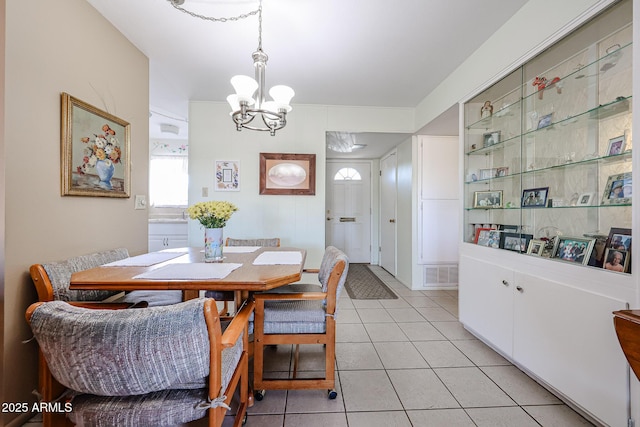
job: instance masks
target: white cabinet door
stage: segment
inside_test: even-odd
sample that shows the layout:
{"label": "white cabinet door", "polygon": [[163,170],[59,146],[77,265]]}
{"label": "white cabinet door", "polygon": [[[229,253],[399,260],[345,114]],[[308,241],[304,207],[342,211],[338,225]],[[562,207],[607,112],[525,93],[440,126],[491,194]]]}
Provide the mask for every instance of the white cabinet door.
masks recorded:
{"label": "white cabinet door", "polygon": [[627,426],[627,364],[617,340],[614,328],[612,312],[625,308],[625,302],[521,273],[516,273],[516,290],[514,294],[514,332],[513,359],[581,406],[608,425]]}
{"label": "white cabinet door", "polygon": [[459,317],[460,321],[506,355],[511,357],[513,338],[513,289],[514,271],[467,256],[460,256],[459,297]]}
{"label": "white cabinet door", "polygon": [[187,247],[188,245],[188,234],[186,222],[168,222],[164,223],[149,223],[148,248],[149,252],[152,252],[170,248]]}

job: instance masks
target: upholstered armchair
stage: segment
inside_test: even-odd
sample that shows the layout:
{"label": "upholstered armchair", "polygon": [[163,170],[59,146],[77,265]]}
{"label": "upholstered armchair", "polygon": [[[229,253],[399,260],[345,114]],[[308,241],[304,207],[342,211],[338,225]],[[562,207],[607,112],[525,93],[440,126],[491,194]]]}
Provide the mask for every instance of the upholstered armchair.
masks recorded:
{"label": "upholstered armchair", "polygon": [[245,305],[223,331],[214,300],[201,298],[169,306],[153,307],[136,310],[96,310],[74,306],[62,301],[35,303],[27,310],[26,317],[53,376],[68,389],[65,397],[55,397],[71,404],[67,418],[76,425],[107,426],[167,426],[180,425],[206,416],[208,410],[209,426],[221,426],[235,391],[239,391],[240,402],[233,424],[238,427],[245,420],[248,401],[248,377],[247,330],[248,320],[253,310],[253,302]]}
{"label": "upholstered armchair", "polygon": [[[276,247],[280,247],[280,239],[278,238],[243,239],[231,238],[228,237],[225,242],[225,246],[253,246]],[[220,315],[229,315],[229,307],[228,302],[233,300],[237,304],[239,304],[240,300],[236,300],[236,294],[232,291],[206,291],[205,296],[209,298],[213,298],[217,301],[223,301],[224,303],[223,307],[220,311]]]}
{"label": "upholstered armchair", "polygon": [[[326,248],[318,275],[322,287],[305,285],[291,285],[268,292],[254,294],[255,306],[255,316],[253,325],[254,339],[254,385],[256,400],[262,400],[266,389],[327,389],[330,400],[338,396],[335,390],[335,319],[337,312],[337,302],[345,283],[349,265],[348,257],[337,248],[331,246]],[[295,344],[294,368],[290,379],[265,379],[263,370],[264,362],[264,346],[279,344]],[[325,358],[325,374],[323,378],[297,378],[299,344],[324,344]]]}

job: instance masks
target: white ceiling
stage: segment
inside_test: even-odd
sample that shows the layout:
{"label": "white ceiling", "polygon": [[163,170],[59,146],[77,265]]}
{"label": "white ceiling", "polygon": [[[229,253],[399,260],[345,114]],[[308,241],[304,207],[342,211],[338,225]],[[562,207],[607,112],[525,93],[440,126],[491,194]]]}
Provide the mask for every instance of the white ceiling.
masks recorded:
{"label": "white ceiling", "polygon": [[[528,0],[263,0],[263,49],[269,56],[265,85],[287,84],[297,92],[291,105],[304,104],[403,107],[414,107],[522,6]],[[198,19],[176,10],[167,0],[87,0],[150,59],[150,137],[185,137],[187,129],[188,101],[193,100],[224,101],[233,90],[228,80],[235,74],[253,75],[251,54],[256,50],[258,42],[258,21],[255,15],[238,21],[214,22]],[[237,16],[257,9],[257,0],[186,0],[182,7],[198,14],[217,17]],[[451,121],[433,124],[441,134],[457,134],[457,108],[453,115],[442,114]],[[180,126],[180,135],[160,134],[160,122]]]}

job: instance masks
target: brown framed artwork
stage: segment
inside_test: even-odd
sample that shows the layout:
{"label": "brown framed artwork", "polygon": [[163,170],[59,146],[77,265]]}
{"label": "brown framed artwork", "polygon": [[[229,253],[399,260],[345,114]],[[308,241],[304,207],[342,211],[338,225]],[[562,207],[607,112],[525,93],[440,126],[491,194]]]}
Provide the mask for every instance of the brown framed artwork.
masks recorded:
{"label": "brown framed artwork", "polygon": [[315,195],[316,173],[316,154],[261,153],[260,154],[260,189],[259,194],[264,195]]}
{"label": "brown framed artwork", "polygon": [[66,93],[61,93],[61,192],[63,196],[88,196],[130,198],[130,124],[111,114],[101,110]]}

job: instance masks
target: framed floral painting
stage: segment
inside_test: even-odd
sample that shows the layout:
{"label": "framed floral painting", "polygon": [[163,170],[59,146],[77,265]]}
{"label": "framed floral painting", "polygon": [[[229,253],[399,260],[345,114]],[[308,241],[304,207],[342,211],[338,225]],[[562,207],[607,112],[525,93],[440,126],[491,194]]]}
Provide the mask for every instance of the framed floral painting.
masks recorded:
{"label": "framed floral painting", "polygon": [[239,191],[240,189],[239,161],[216,161],[215,178],[215,191]]}
{"label": "framed floral painting", "polygon": [[61,191],[63,196],[88,196],[130,198],[130,123],[82,101],[66,93],[62,93],[61,98],[62,121],[61,126],[61,175],[62,187]]}

